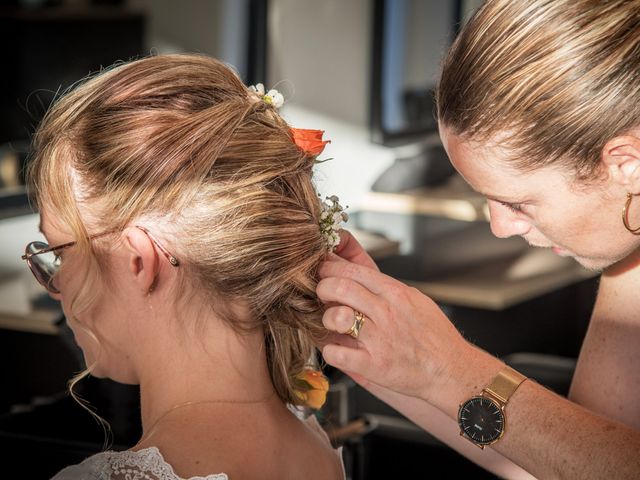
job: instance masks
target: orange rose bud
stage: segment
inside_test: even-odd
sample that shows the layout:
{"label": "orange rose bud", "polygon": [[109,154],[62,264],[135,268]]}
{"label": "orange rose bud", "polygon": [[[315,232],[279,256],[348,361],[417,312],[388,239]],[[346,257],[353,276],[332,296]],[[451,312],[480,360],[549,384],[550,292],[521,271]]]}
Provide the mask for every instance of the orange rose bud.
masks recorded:
{"label": "orange rose bud", "polygon": [[326,401],[326,397],[327,393],[326,391],[316,390],[311,390],[307,393],[306,404],[311,408],[317,410],[323,406]]}
{"label": "orange rose bud", "polygon": [[331,142],[328,140],[323,140],[322,138],[324,131],[320,130],[290,128],[294,143],[305,152],[311,155],[316,156],[320,154],[324,149],[326,144]]}
{"label": "orange rose bud", "polygon": [[320,371],[312,370],[308,369],[303,371],[298,377],[307,382],[313,389],[319,390],[327,392],[329,388],[329,383],[326,377]]}
{"label": "orange rose bud", "polygon": [[326,396],[329,389],[329,382],[322,372],[309,369],[305,369],[294,377],[294,383],[296,387],[295,392],[296,396],[309,407],[313,409],[318,409],[322,407],[326,400]]}

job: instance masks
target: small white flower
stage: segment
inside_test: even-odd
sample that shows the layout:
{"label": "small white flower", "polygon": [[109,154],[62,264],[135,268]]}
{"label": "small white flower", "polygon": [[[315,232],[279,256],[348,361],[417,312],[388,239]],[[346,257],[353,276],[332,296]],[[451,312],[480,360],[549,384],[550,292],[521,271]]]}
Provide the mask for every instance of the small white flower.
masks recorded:
{"label": "small white flower", "polygon": [[262,98],[265,94],[265,88],[263,84],[262,83],[258,83],[258,84],[254,86],[254,85],[249,86],[249,90],[260,95]]}
{"label": "small white flower", "polygon": [[337,196],[325,197],[329,202],[325,201],[321,202],[322,211],[320,215],[319,225],[321,233],[324,237],[329,251],[332,251],[340,242],[339,231],[342,223],[348,221],[348,216],[340,204]]}
{"label": "small white flower", "polygon": [[284,103],[284,96],[279,92],[275,89],[270,89],[265,95],[265,88],[262,83],[258,83],[258,84],[254,86],[252,85],[248,87],[250,91],[256,94],[261,97],[264,102],[273,106],[274,108],[279,109]]}
{"label": "small white flower", "polygon": [[277,109],[281,107],[284,103],[284,99],[283,95],[274,89],[270,89],[267,94],[263,96],[263,100],[268,103],[272,104]]}

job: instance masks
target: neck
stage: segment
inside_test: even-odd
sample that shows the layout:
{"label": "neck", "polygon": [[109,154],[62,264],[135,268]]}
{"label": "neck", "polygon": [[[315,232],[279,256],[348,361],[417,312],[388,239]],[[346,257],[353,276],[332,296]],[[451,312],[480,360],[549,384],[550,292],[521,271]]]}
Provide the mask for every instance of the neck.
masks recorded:
{"label": "neck", "polygon": [[[164,417],[192,405],[206,405],[209,415],[216,409],[228,411],[230,405],[236,406],[235,410],[242,412],[258,403],[277,398],[268,372],[264,342],[264,333],[260,330],[246,334],[238,334],[218,318],[202,318],[202,325],[206,325],[201,332],[184,333],[188,319],[163,319],[156,328],[149,341],[145,342],[144,352],[138,366],[140,385],[143,438],[148,437]],[[178,326],[184,327],[180,332],[176,331]]]}

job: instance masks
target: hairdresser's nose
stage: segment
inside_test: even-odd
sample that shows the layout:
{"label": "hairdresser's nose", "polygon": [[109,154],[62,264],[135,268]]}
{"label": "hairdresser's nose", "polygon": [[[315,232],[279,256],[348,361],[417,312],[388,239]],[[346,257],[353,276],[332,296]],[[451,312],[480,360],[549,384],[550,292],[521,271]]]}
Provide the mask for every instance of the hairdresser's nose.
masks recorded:
{"label": "hairdresser's nose", "polygon": [[490,226],[493,234],[499,238],[507,238],[516,235],[522,236],[526,234],[530,231],[531,227],[530,223],[525,219],[521,218],[518,212],[514,211],[509,207],[493,200],[488,200],[490,219]]}

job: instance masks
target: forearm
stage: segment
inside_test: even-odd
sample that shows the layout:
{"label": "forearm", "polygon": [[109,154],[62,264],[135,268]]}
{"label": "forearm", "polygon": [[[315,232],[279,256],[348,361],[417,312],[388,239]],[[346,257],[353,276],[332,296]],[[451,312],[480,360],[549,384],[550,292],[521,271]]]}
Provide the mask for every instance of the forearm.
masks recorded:
{"label": "forearm", "polygon": [[[463,447],[462,438],[453,439],[459,430],[456,425],[459,405],[487,387],[504,366],[500,360],[467,343],[436,303],[418,291],[371,268],[344,261],[327,261],[319,271],[318,296],[326,304],[339,304],[326,309],[322,323],[333,332],[347,332],[353,323],[353,310],[363,312],[369,319],[357,341],[349,337],[323,347],[323,358],[331,365],[351,374],[374,393],[426,429],[481,465],[493,470],[492,459],[504,457],[539,478],[640,478],[640,431],[613,420],[613,408],[621,420],[631,425],[640,424],[635,404],[638,388],[638,303],[635,299],[640,280],[625,278],[625,271],[612,275],[610,288],[604,289],[610,301],[599,303],[623,307],[600,309],[605,318],[622,319],[618,337],[593,330],[591,346],[585,345],[590,360],[582,358],[581,365],[596,373],[583,376],[582,384],[572,390],[576,398],[591,399],[594,410],[609,416],[603,417],[545,389],[531,380],[525,381],[512,395],[506,408],[505,434],[497,443],[481,451],[471,444]],[[604,409],[593,393],[603,389],[609,395],[624,398],[627,404],[607,402]],[[367,382],[372,382],[409,396],[386,395]],[[593,370],[593,365],[606,364],[607,358],[617,369]],[[601,352],[592,346],[596,343],[609,345]],[[606,383],[610,388],[603,387],[603,380],[616,376]],[[517,474],[501,473],[506,477]]]}
{"label": "forearm", "polygon": [[[640,433],[622,424],[600,416],[546,389],[529,379],[521,385],[511,398],[506,408],[506,426],[504,435],[491,449],[516,463],[538,478],[567,478],[585,479],[616,478],[637,478],[640,474]],[[463,368],[440,388],[434,388],[429,400],[451,420],[457,419],[458,404],[470,397],[479,394],[503,366],[501,362],[489,354],[474,348],[472,356],[461,361]]]}
{"label": "forearm", "polygon": [[533,479],[534,477],[510,460],[495,450],[489,449],[482,450],[459,435],[459,428],[456,421],[424,400],[414,397],[403,395],[393,391],[374,386],[367,387],[372,393],[404,415],[416,424],[453,449],[473,462],[500,477],[510,479]]}

